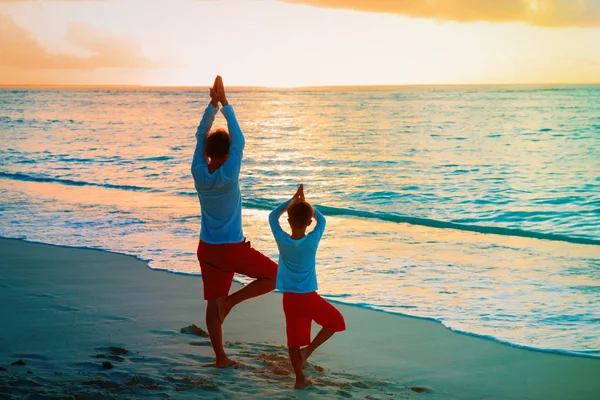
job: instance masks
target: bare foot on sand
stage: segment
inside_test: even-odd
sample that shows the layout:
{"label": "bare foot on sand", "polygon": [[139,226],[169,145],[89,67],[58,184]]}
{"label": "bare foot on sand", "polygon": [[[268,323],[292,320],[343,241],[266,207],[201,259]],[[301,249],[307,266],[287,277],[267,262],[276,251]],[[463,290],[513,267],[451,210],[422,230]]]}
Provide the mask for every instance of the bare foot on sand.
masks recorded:
{"label": "bare foot on sand", "polygon": [[295,389],[302,389],[310,385],[312,385],[312,381],[311,381],[307,379],[303,379],[305,380],[299,381],[297,380],[294,386]]}
{"label": "bare foot on sand", "polygon": [[218,312],[219,319],[222,324],[228,315],[230,312],[232,307],[231,306],[228,301],[228,297],[221,297],[216,300],[217,304]]}
{"label": "bare foot on sand", "polygon": [[226,357],[226,358],[219,360],[218,359],[215,363],[215,367],[223,369],[224,368],[228,368],[233,366],[237,364],[236,362]]}

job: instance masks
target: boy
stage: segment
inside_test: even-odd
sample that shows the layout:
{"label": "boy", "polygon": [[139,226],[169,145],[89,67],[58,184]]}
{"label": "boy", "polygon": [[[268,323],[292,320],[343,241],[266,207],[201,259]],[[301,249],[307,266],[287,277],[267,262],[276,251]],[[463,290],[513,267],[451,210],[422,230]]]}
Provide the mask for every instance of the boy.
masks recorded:
{"label": "boy", "polygon": [[[239,176],[245,140],[232,108],[227,101],[222,78],[218,75],[210,92],[211,100],[204,113],[196,134],[197,141],[191,169],[201,207],[201,231],[197,254],[201,269],[204,291],[204,298],[207,302],[206,315],[206,322],[212,346],[216,357],[215,364],[216,368],[226,368],[236,363],[228,358],[224,350],[222,324],[233,307],[243,301],[273,291],[277,272],[277,265],[270,259],[251,247],[250,242],[246,242],[242,232],[241,213],[241,194],[239,184]],[[239,273],[256,279],[233,294],[229,295],[234,273]],[[219,103],[223,106],[222,112],[227,121],[229,132],[222,128],[209,133],[213,122],[218,111]]]}
{"label": "boy", "polygon": [[[306,378],[303,372],[304,363],[313,352],[336,332],[345,331],[345,322],[341,313],[331,304],[317,294],[317,283],[315,263],[317,248],[324,231],[326,222],[322,214],[311,206],[304,198],[303,185],[301,184],[293,198],[283,203],[270,213],[269,222],[280,253],[279,258],[276,288],[283,292],[283,305],[286,321],[286,330],[289,355],[296,376],[295,389],[301,389],[311,384]],[[288,220],[292,232],[291,236],[284,232],[279,223],[280,216],[287,210]],[[311,342],[311,325],[313,320],[323,327]],[[315,217],[317,224],[313,231],[306,235],[306,230]]]}

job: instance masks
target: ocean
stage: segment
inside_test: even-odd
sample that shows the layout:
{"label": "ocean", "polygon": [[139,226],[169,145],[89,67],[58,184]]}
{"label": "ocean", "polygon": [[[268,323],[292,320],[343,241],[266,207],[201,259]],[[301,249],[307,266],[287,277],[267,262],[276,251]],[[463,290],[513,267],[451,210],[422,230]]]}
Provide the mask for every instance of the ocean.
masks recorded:
{"label": "ocean", "polygon": [[[452,330],[488,338],[521,347],[600,358],[600,85],[477,86],[321,88],[291,90],[233,89],[227,92],[247,139],[241,175],[244,233],[254,246],[276,260],[278,254],[267,223],[268,212],[293,194],[298,184],[304,183],[306,197],[326,215],[328,226],[319,249],[317,263],[320,293],[329,299],[381,311],[437,320]],[[190,88],[131,88],[85,89],[0,89],[0,196],[0,236],[46,243],[102,249],[134,255],[149,262],[150,267],[185,274],[200,274],[195,255],[200,225],[199,206],[190,172],[195,130],[208,100],[208,91]],[[213,127],[227,126],[221,115]],[[202,302],[201,292],[189,294]]]}

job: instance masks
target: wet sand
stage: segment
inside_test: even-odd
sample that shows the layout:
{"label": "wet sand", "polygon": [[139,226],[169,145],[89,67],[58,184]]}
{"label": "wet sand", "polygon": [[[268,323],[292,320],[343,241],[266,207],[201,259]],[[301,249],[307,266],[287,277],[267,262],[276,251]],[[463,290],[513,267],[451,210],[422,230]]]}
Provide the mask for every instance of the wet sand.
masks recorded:
{"label": "wet sand", "polygon": [[[316,385],[302,391],[293,390],[293,376],[287,358],[281,296],[275,293],[242,304],[231,313],[224,326],[229,355],[240,363],[238,368],[222,370],[211,367],[212,353],[208,339],[198,330],[181,329],[193,324],[205,328],[201,278],[151,270],[141,261],[129,256],[93,250],[68,248],[0,238],[0,398],[35,396],[42,398],[97,398],[117,397],[180,398],[260,398],[477,399],[594,399],[600,397],[600,360],[519,349],[488,340],[451,332],[436,322],[398,316],[346,305],[337,305],[345,316],[348,330],[335,336],[312,356],[308,371]],[[426,389],[421,394],[412,389]]]}

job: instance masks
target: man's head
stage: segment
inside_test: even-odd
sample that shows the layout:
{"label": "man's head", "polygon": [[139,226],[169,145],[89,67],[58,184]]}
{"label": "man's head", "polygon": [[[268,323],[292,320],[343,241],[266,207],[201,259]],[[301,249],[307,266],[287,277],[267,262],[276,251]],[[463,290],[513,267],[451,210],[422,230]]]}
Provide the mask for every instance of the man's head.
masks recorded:
{"label": "man's head", "polygon": [[209,133],[206,139],[205,151],[207,156],[212,160],[225,160],[229,152],[230,144],[230,138],[229,134],[225,129],[219,128]]}
{"label": "man's head", "polygon": [[305,229],[311,224],[314,214],[314,210],[312,206],[307,202],[302,200],[298,200],[291,203],[287,210],[288,216],[288,221],[292,229]]}

